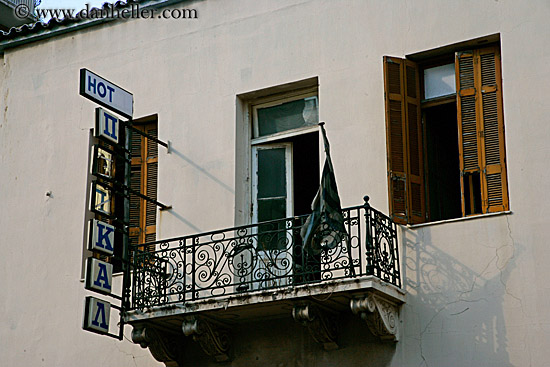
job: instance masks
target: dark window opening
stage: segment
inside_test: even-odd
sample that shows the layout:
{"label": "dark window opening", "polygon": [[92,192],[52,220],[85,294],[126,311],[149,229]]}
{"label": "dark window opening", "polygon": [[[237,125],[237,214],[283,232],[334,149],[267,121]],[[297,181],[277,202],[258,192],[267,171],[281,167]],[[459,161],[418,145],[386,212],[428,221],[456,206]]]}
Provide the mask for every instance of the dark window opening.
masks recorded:
{"label": "dark window opening", "polygon": [[319,134],[316,132],[314,133],[299,135],[291,139],[294,148],[293,157],[294,193],[294,215],[299,216],[311,213],[311,204],[319,188],[319,179],[320,175],[319,170]]}
{"label": "dark window opening", "polygon": [[465,211],[466,215],[478,214],[482,213],[481,191],[480,172],[473,172],[469,173],[464,173],[464,185],[465,207]]}
{"label": "dark window opening", "polygon": [[460,170],[458,144],[457,111],[455,103],[448,103],[424,109],[426,145],[427,173],[427,192],[430,221],[435,221],[462,217],[461,204],[460,177]]}
{"label": "dark window opening", "polygon": [[[294,150],[293,155],[294,195],[294,215],[297,216],[310,214],[312,202],[319,188],[319,179],[320,175],[319,160],[319,135],[316,131],[315,133],[300,135],[292,138]],[[321,275],[321,257],[308,252],[303,248],[302,239],[300,234],[297,230],[293,235],[295,244],[294,248],[295,270],[298,275],[294,277],[294,283],[299,284],[319,280]]]}

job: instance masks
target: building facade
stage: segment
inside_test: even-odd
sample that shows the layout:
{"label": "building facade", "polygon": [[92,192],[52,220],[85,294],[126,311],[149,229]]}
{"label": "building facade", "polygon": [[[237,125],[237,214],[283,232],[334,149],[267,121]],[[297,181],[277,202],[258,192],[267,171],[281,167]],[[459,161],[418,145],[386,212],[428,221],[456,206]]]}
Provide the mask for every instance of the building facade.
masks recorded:
{"label": "building facade", "polygon": [[[549,356],[545,347],[550,338],[550,297],[546,277],[550,253],[545,242],[549,229],[541,212],[549,199],[541,192],[550,186],[547,163],[550,158],[544,91],[548,89],[548,43],[550,7],[543,1],[419,1],[413,2],[300,0],[236,2],[207,0],[138,3],[143,9],[178,10],[171,19],[81,19],[13,28],[1,35],[0,108],[0,244],[3,254],[0,264],[0,359],[5,366],[155,366],[159,365],[304,366],[546,366]],[[136,132],[129,136],[131,187],[168,207],[162,209],[137,195],[130,196],[129,227],[132,268],[129,285],[131,310],[124,316],[123,341],[82,331],[86,268],[90,189],[90,156],[96,104],[78,94],[80,70],[86,68],[133,93],[133,127],[167,144],[162,146]],[[325,248],[306,248],[298,235],[318,189],[326,155],[318,122],[324,122],[349,239]],[[112,292],[120,294],[124,281],[115,264]],[[116,312],[112,309],[111,328],[117,330]]]}

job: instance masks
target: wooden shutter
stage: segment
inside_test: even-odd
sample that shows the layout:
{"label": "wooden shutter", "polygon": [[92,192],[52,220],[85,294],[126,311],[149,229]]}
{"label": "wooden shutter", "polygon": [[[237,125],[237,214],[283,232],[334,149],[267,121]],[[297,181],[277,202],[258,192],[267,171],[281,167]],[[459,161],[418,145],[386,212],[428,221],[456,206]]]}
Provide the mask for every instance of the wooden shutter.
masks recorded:
{"label": "wooden shutter", "polygon": [[410,211],[409,218],[409,223],[420,223],[424,222],[426,217],[425,210],[425,199],[423,156],[423,146],[422,139],[423,133],[422,129],[420,103],[419,73],[417,65],[406,59],[404,68],[405,76],[405,101],[407,110],[406,115],[408,132],[408,136],[409,190]]}
{"label": "wooden shutter", "polygon": [[[141,193],[143,192],[142,187],[142,136],[135,132],[131,132],[130,137],[131,165],[130,188]],[[142,199],[136,195],[130,194],[130,209],[129,240],[130,244],[135,245],[143,242],[141,232],[141,213]]]}
{"label": "wooden shutter", "polygon": [[398,223],[420,223],[425,221],[425,193],[423,177],[423,153],[420,105],[419,75],[417,65],[410,61],[386,56],[384,60],[384,69],[386,121],[389,195],[390,207],[390,213],[394,221]]}
{"label": "wooden shutter", "polygon": [[[158,147],[156,143],[144,137],[138,133],[134,132],[131,134],[130,145],[132,155],[130,185],[132,189],[156,200],[157,196],[158,160]],[[156,205],[135,195],[130,195],[130,242],[132,245],[155,241],[156,237]],[[157,138],[157,122],[144,125],[137,125],[135,128]],[[154,251],[154,245],[147,250]]]}
{"label": "wooden shutter", "polygon": [[[143,175],[143,183],[145,195],[153,199],[157,199],[158,158],[158,147],[157,143],[151,140],[143,138],[145,146],[143,150],[145,154],[145,160],[144,165],[145,171]],[[151,242],[156,240],[156,221],[157,205],[151,202],[143,200],[144,208],[143,229],[144,227],[144,242]],[[155,123],[144,126],[144,129],[147,134],[152,136],[158,138],[157,124]],[[150,246],[153,248],[147,249],[153,251],[155,246]]]}
{"label": "wooden shutter", "polygon": [[472,51],[460,52],[456,54],[455,69],[457,88],[457,118],[459,138],[459,154],[460,170],[461,200],[463,217],[469,213],[473,213],[474,201],[472,178],[474,174],[480,174],[481,170],[481,165],[479,161],[479,146],[478,109],[476,101],[475,69],[474,52]]}
{"label": "wooden shutter", "polygon": [[497,46],[477,50],[456,53],[457,97],[457,115],[458,123],[463,215],[466,215],[465,190],[465,178],[468,174],[477,173],[480,177],[482,213],[495,212],[508,210],[508,195],[507,188],[504,139],[504,128],[502,102],[502,87],[500,65],[500,54]]}
{"label": "wooden shutter", "polygon": [[478,50],[480,77],[481,103],[481,136],[482,140],[481,151],[481,157],[483,173],[482,178],[482,195],[484,199],[484,212],[495,212],[509,210],[508,197],[504,139],[504,128],[502,98],[502,84],[500,54],[498,47],[492,47]]}

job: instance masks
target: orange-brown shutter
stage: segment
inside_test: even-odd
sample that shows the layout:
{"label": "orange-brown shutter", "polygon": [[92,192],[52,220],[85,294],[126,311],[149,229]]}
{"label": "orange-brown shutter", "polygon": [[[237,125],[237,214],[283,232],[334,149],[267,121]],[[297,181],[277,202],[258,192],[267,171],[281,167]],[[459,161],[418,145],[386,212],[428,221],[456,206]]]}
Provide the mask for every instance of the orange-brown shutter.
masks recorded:
{"label": "orange-brown shutter", "polygon": [[417,65],[409,60],[405,60],[405,89],[406,116],[408,131],[408,154],[409,172],[408,176],[409,186],[409,200],[410,204],[409,223],[420,223],[424,222],[426,218],[425,207],[425,199],[423,155],[423,147],[422,138],[423,134],[421,118],[420,101],[419,74]]}
{"label": "orange-brown shutter", "polygon": [[[158,160],[158,146],[156,142],[148,139],[144,139],[145,147],[143,151],[146,155],[144,164],[145,172],[143,176],[145,190],[145,195],[153,199],[157,199]],[[144,242],[152,242],[156,240],[156,221],[157,205],[149,201],[144,201],[144,205],[145,205],[143,226],[144,230]],[[145,133],[158,139],[158,132],[156,123],[145,125]],[[152,246],[147,250],[154,251],[154,246]]]}
{"label": "orange-brown shutter", "polygon": [[388,169],[389,198],[390,202],[390,214],[396,223],[419,223],[425,221],[425,207],[423,173],[423,154],[419,83],[418,69],[415,63],[407,60],[385,56],[384,61],[384,72]]}
{"label": "orange-brown shutter", "polygon": [[502,84],[500,54],[498,47],[492,47],[478,50],[481,99],[481,141],[482,183],[484,212],[495,212],[509,210],[508,200],[507,179],[505,157],[503,109],[502,102]]}
{"label": "orange-brown shutter", "polygon": [[500,65],[500,55],[497,46],[472,51],[460,52],[456,54],[457,96],[457,111],[458,125],[463,215],[466,215],[465,191],[465,184],[464,179],[467,174],[476,173],[480,175],[482,205],[482,213],[503,211],[508,209],[508,199],[506,173],[504,138],[504,128],[502,102],[502,89]]}
{"label": "orange-brown shutter", "polygon": [[403,95],[403,60],[386,56],[384,59],[384,74],[386,121],[388,183],[389,191],[390,215],[395,222],[403,224],[407,223],[407,209],[406,174],[407,158],[405,153],[406,149],[406,128]]}
{"label": "orange-brown shutter", "polygon": [[[142,179],[142,136],[135,132],[131,132],[130,136],[131,164],[130,188],[138,192],[142,193],[142,189],[141,185]],[[135,245],[143,242],[141,232],[141,213],[142,199],[134,194],[130,194],[130,198],[129,203],[130,207],[129,234],[129,240],[130,244]]]}
{"label": "orange-brown shutter", "polygon": [[[135,132],[131,134],[130,146],[132,155],[131,168],[130,187],[134,190],[153,199],[157,200],[158,160],[158,147],[156,143]],[[131,244],[138,244],[155,241],[156,237],[156,205],[135,195],[130,195],[130,223],[129,227]],[[156,138],[158,135],[156,122],[145,125],[137,125],[135,128]],[[154,250],[154,245],[147,250]]]}
{"label": "orange-brown shutter", "polygon": [[474,51],[456,52],[455,68],[457,88],[457,116],[459,139],[459,151],[461,195],[462,209],[463,216],[474,212],[473,196],[473,185],[467,181],[475,174],[480,174],[481,169],[481,165],[479,161],[479,148],[478,108],[476,101],[475,70]]}

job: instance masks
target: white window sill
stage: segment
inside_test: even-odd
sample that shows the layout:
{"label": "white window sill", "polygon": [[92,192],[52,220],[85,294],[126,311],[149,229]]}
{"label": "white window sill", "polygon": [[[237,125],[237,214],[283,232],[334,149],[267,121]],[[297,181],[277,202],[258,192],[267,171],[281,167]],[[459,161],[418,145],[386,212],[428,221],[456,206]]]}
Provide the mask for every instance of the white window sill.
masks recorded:
{"label": "white window sill", "polygon": [[413,225],[407,224],[406,227],[411,229],[415,229],[427,226],[431,226],[438,225],[446,223],[450,223],[477,219],[490,217],[502,215],[508,215],[512,214],[512,211],[504,211],[500,212],[490,213],[485,214],[475,215],[464,217],[450,219],[431,222],[416,224]]}

